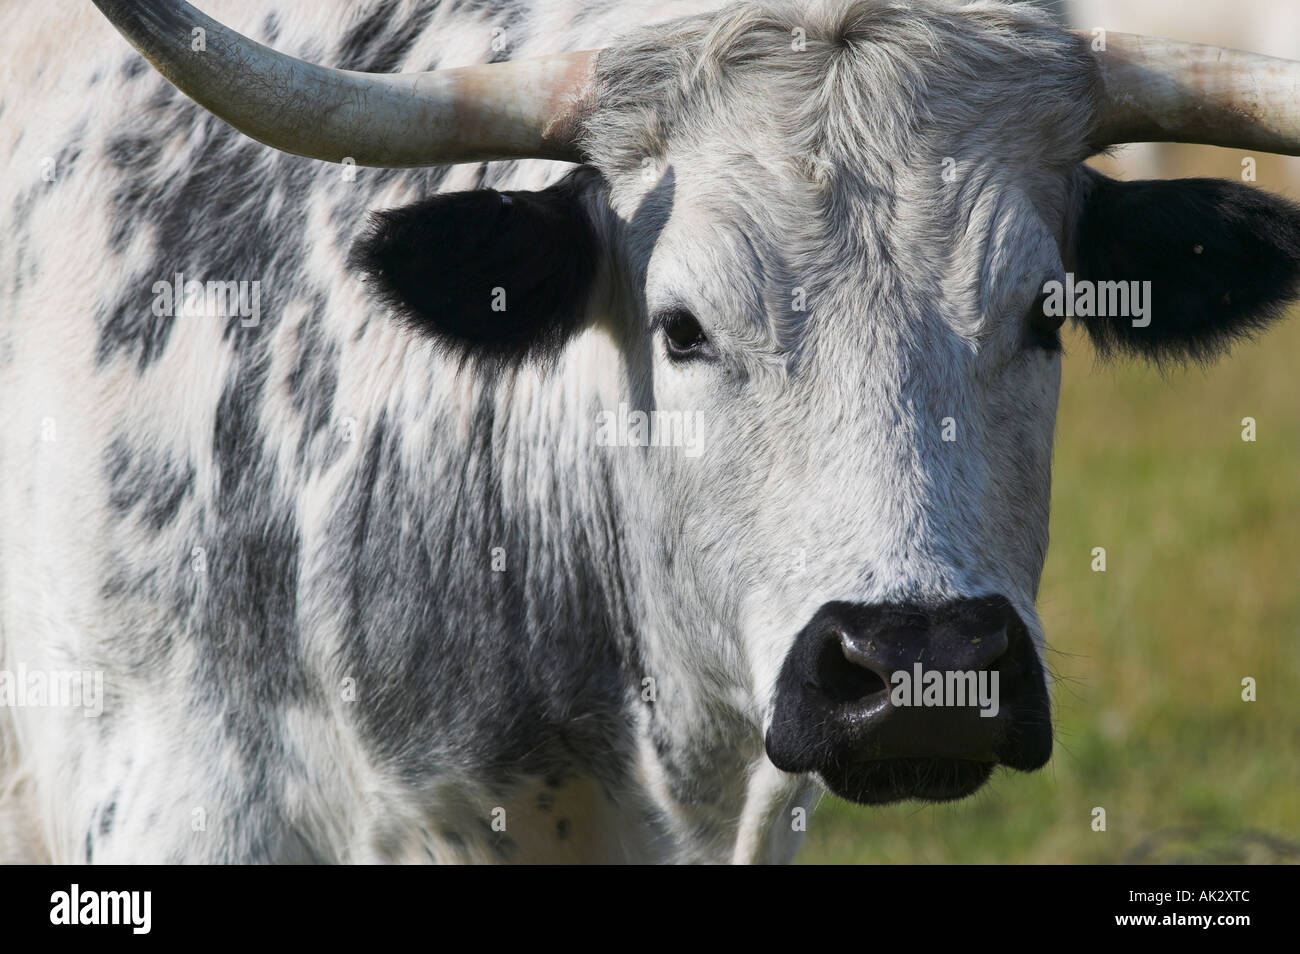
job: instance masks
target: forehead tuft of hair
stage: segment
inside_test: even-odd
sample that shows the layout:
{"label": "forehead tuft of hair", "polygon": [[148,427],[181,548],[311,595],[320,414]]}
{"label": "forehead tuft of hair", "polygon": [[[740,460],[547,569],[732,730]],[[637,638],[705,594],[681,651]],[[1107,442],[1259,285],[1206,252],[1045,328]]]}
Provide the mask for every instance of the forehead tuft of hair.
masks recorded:
{"label": "forehead tuft of hair", "polygon": [[586,121],[585,144],[594,164],[609,171],[632,171],[645,156],[664,156],[672,142],[742,112],[765,111],[780,141],[769,144],[789,154],[793,168],[814,171],[852,166],[928,138],[959,136],[972,129],[983,129],[1011,155],[1019,151],[1067,166],[1086,157],[1085,143],[1093,117],[1098,75],[1084,39],[1057,26],[1036,7],[983,0],[963,6],[941,0],[856,0],[852,2],[737,2],[718,11],[640,29],[606,51],[600,61],[596,110]]}

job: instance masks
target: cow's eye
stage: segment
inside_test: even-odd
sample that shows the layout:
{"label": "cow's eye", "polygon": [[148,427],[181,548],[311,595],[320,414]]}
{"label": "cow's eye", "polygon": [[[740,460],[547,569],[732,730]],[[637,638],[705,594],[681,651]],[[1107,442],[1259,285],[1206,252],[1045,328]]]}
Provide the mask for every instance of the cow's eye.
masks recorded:
{"label": "cow's eye", "polygon": [[713,358],[715,353],[711,342],[696,318],[689,312],[683,309],[674,309],[659,316],[656,323],[662,328],[668,357],[675,361],[701,360]]}
{"label": "cow's eye", "polygon": [[1044,312],[1048,297],[1047,292],[1039,294],[1030,308],[1027,318],[1029,346],[1055,352],[1061,350],[1060,330],[1065,320],[1065,315],[1050,315]]}

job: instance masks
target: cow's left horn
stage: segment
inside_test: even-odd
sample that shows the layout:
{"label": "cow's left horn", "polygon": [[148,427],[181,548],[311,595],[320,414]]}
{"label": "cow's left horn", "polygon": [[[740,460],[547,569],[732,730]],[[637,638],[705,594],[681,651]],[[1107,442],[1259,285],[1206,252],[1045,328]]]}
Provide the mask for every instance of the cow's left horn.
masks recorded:
{"label": "cow's left horn", "polygon": [[166,78],[201,105],[247,135],[282,151],[335,162],[348,159],[365,166],[405,167],[514,158],[540,158],[582,161],[575,137],[589,101],[598,50],[508,62],[409,74],[374,74],[324,68],[275,51],[228,29],[181,0],[94,0],[99,9]]}
{"label": "cow's left horn", "polygon": [[1300,62],[1212,46],[1123,33],[1079,31],[1091,42],[1100,71],[1101,86],[1098,99],[1098,125],[1093,144],[1098,148],[1127,142],[1170,141],[1213,145],[1300,156]]}

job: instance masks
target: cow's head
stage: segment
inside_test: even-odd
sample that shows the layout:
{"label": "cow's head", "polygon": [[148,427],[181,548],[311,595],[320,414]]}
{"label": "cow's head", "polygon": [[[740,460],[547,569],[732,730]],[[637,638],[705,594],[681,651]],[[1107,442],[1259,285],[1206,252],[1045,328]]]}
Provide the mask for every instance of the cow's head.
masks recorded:
{"label": "cow's head", "polygon": [[[1035,597],[1046,550],[1052,441],[1061,363],[1060,327],[1069,306],[1100,349],[1161,359],[1205,359],[1275,315],[1300,279],[1300,210],[1257,189],[1218,180],[1118,183],[1080,164],[1108,143],[1169,138],[1300,152],[1296,107],[1274,100],[1268,84],[1291,65],[1131,37],[1079,38],[1017,7],[859,1],[826,13],[759,3],[653,28],[603,52],[461,71],[409,86],[385,77],[366,110],[349,112],[358,79],[283,61],[210,23],[208,49],[280,78],[254,87],[221,70],[187,78],[167,46],[189,36],[194,10],[147,17],[99,0],[183,89],[258,138],[302,154],[388,165],[524,156],[581,159],[583,167],[543,192],[446,194],[380,215],[355,257],[396,311],[448,350],[490,372],[550,360],[590,332],[613,340],[622,364],[620,399],[632,410],[698,415],[703,441],[688,446],[629,453],[634,519],[646,550],[644,623],[661,634],[712,633],[708,680],[747,687],[773,763],[789,772],[818,774],[834,792],[863,802],[960,797],[975,790],[998,764],[1034,770],[1050,756],[1051,729]],[[255,95],[270,86],[294,128],[269,128]],[[1235,71],[1256,74],[1257,100],[1242,110]],[[305,84],[300,103],[283,108],[295,80]],[[508,289],[509,306],[494,308],[494,288]],[[1087,316],[1101,301],[1122,315]]]}

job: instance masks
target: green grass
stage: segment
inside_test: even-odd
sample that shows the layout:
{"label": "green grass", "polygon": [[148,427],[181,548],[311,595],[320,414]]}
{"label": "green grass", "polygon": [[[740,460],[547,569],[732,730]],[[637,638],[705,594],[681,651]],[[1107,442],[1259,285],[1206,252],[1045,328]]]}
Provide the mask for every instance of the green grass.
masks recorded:
{"label": "green grass", "polygon": [[[975,797],[955,804],[860,808],[826,795],[811,819],[800,863],[1049,863],[1147,861],[1300,861],[1300,370],[1299,314],[1212,368],[1160,372],[1132,362],[1098,365],[1081,335],[1068,335],[1055,457],[1051,547],[1038,602],[1051,646],[1056,744],[1051,763],[1034,775],[1002,771]],[[1106,547],[1107,572],[1091,572],[1091,549]],[[1258,702],[1241,701],[1241,679],[1257,679]],[[1091,811],[1097,805],[1106,809],[1107,831],[1093,832]],[[1257,420],[1257,442],[1243,442],[1241,420]]]}

